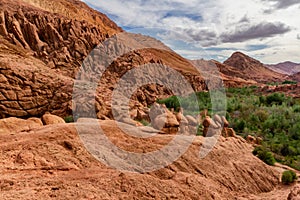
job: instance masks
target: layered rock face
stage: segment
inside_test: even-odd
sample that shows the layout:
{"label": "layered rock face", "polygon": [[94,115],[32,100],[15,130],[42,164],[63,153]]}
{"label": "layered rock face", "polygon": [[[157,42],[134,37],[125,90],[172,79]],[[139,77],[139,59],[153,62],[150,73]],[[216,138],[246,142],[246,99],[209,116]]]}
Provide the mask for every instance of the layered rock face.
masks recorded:
{"label": "layered rock face", "polygon": [[[0,118],[13,116],[20,117],[42,116],[47,110],[62,117],[71,114],[71,99],[73,83],[73,79],[83,60],[93,48],[108,37],[123,30],[118,27],[104,15],[89,8],[81,2],[77,1],[27,1],[35,4],[40,2],[39,8],[30,5],[22,1],[14,1],[0,0],[0,38],[1,42],[0,49]],[[49,7],[45,10],[48,4],[53,5],[53,10]],[[63,4],[73,5],[68,6]]]}
{"label": "layered rock face", "polygon": [[[95,19],[94,21],[86,21],[86,18],[72,17],[72,11],[66,9],[72,9],[72,7],[62,7],[66,10],[63,12],[53,13],[57,10],[50,12],[30,6],[22,1],[14,1],[14,2],[2,0],[0,6],[1,6],[0,19],[0,34],[9,41],[19,47],[32,51],[35,57],[36,57],[43,61],[49,68],[56,69],[60,69],[61,73],[73,78],[76,70],[80,65],[83,60],[93,48],[110,36],[121,31],[117,26],[104,15],[90,9],[89,9]],[[86,13],[80,10],[83,3],[80,4],[76,1],[65,1],[65,2],[73,5],[73,7],[77,8],[77,12]],[[59,9],[59,2],[54,1],[51,3],[56,3]],[[40,1],[41,5],[44,1]],[[108,25],[104,25],[107,21]]]}
{"label": "layered rock face", "polygon": [[0,50],[1,57],[0,62],[0,117],[4,118],[7,117],[23,117],[40,116],[47,111],[50,110],[59,115],[65,115],[65,113],[70,113],[71,109],[71,101],[70,103],[72,88],[72,79],[66,76],[60,75],[56,70],[50,69],[41,61],[31,56],[28,51],[20,49],[14,45],[10,44],[5,39],[0,38],[1,43]]}

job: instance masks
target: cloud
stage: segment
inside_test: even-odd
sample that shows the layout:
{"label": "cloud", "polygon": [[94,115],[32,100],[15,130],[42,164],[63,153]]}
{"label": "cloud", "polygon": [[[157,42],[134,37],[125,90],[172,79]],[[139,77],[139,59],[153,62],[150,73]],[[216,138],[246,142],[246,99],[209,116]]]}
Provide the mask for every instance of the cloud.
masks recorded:
{"label": "cloud", "polygon": [[218,37],[217,32],[211,29],[192,28],[182,29],[176,28],[178,29],[174,29],[171,31],[167,31],[164,33],[157,35],[162,38],[160,39],[167,40],[179,40],[183,41],[187,43],[197,43],[203,47],[207,47],[217,45],[218,41]]}
{"label": "cloud", "polygon": [[[260,55],[263,62],[275,62],[288,59],[296,62],[300,62],[297,52],[299,52],[300,26],[299,22],[300,14],[298,4],[300,4],[300,0],[245,0],[241,1],[231,0],[216,0],[212,1],[202,0],[164,0],[160,1],[154,0],[129,0],[131,1],[119,0],[102,1],[96,0],[82,0],[96,9],[106,14],[120,26],[129,32],[140,33],[154,37],[165,43],[170,44],[175,51],[183,53],[187,57],[200,55],[198,51],[202,49],[213,49],[208,51],[212,57],[226,57],[236,50],[242,50],[253,55]],[[199,47],[199,49],[189,49],[189,46]],[[278,52],[277,56],[273,56],[273,52]],[[266,14],[266,10],[269,10],[270,14]]]}
{"label": "cloud", "polygon": [[296,4],[300,4],[299,0],[263,0],[261,1],[275,3],[273,6],[274,8],[279,9],[283,9],[287,8]]}
{"label": "cloud", "polygon": [[250,20],[247,16],[246,14],[239,22],[240,23],[249,23],[250,21]]}
{"label": "cloud", "polygon": [[265,22],[258,23],[260,24],[249,26],[240,26],[236,28],[233,32],[223,33],[220,37],[222,42],[226,43],[230,43],[243,42],[254,39],[262,39],[277,36],[275,35],[280,35],[288,32],[291,31],[291,28],[282,23],[278,22],[277,23]]}

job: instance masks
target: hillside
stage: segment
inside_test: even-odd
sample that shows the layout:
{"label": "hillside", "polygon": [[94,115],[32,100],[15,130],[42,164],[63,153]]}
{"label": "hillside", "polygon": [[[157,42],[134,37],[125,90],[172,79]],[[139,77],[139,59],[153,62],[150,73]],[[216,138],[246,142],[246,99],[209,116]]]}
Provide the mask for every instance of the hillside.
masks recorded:
{"label": "hillside", "polygon": [[300,72],[300,65],[299,63],[295,63],[288,61],[280,63],[271,65],[264,65],[274,71],[278,72],[279,73],[290,75],[296,74],[296,73]]}
{"label": "hillside", "polygon": [[285,76],[282,74],[273,71],[265,67],[261,62],[250,57],[240,52],[234,52],[224,63],[225,65],[233,67],[234,68],[230,68],[228,72],[226,72],[227,75],[231,75],[232,76],[236,75],[241,78],[248,80],[252,80],[256,81],[260,83],[281,82],[284,80]]}
{"label": "hillside", "polygon": [[292,75],[289,76],[289,79],[292,80],[300,82],[300,72],[296,73]]}
{"label": "hillside", "polygon": [[[60,124],[45,126],[37,125],[29,130],[21,132],[2,132],[0,136],[0,152],[1,163],[0,172],[1,176],[0,185],[2,198],[7,199],[47,199],[54,198],[58,199],[73,198],[84,198],[105,199],[126,198],[165,199],[163,198],[196,199],[233,199],[238,197],[243,198],[260,199],[259,197],[273,191],[278,185],[279,172],[262,162],[251,153],[253,147],[240,137],[232,138],[221,138],[210,154],[203,159],[198,159],[199,152],[205,142],[204,138],[200,136],[195,139],[187,152],[172,164],[156,171],[144,174],[127,172],[120,172],[100,163],[87,152],[78,136],[75,126],[86,132],[82,134],[90,134],[97,130],[98,123],[83,122],[79,124]],[[118,147],[131,152],[145,152],[159,149],[174,136],[168,135],[160,135],[147,139],[140,139],[126,135],[117,127],[113,121],[101,121],[100,125],[107,135]],[[289,189],[283,195],[287,197]],[[5,141],[13,141],[8,143]]]}

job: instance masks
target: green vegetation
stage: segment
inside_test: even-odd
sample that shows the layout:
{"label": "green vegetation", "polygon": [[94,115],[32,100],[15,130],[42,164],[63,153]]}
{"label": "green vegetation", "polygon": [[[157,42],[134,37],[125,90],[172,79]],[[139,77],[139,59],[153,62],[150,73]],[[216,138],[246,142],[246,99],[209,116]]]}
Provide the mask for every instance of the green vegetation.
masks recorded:
{"label": "green vegetation", "polygon": [[287,185],[291,183],[296,182],[294,181],[298,178],[297,177],[296,173],[290,170],[286,171],[284,171],[281,178],[282,182],[282,183]]}
{"label": "green vegetation", "polygon": [[276,161],[271,152],[260,146],[254,149],[253,154],[256,155],[256,156],[267,164],[270,165],[274,165]]}
{"label": "green vegetation", "polygon": [[[248,87],[244,88],[230,88],[226,89],[227,101],[226,117],[230,123],[230,127],[234,129],[238,134],[244,137],[251,135],[263,138],[262,152],[255,154],[267,163],[272,164],[274,160],[270,157],[274,157],[276,161],[290,166],[296,169],[300,170],[300,100],[285,96],[284,94],[276,93],[265,95],[258,93],[256,87]],[[185,114],[197,115],[202,110],[207,109],[211,115],[212,109],[212,104],[210,98],[210,94],[207,92],[200,92],[196,94],[198,102],[189,97],[171,97],[157,102],[161,103],[165,103],[167,107],[171,108],[172,107],[179,108],[180,104],[185,108]]]}
{"label": "green vegetation", "polygon": [[[194,114],[198,114],[197,111],[207,109],[205,108],[210,108],[211,106],[210,94],[207,92],[200,92],[202,93],[197,93],[196,96],[189,96],[184,98],[182,97],[172,96],[166,99],[156,101],[161,104],[165,104],[168,108],[174,108],[175,111],[179,111],[180,105],[186,109],[184,110],[190,113],[188,114],[193,114],[193,112],[195,112]],[[197,106],[197,100],[199,104]]]}
{"label": "green vegetation", "polygon": [[65,116],[64,120],[66,123],[70,123],[74,122],[73,116],[71,115],[66,117]]}
{"label": "green vegetation", "polygon": [[283,84],[297,84],[297,82],[295,81],[287,80],[283,82],[281,83]]}
{"label": "green vegetation", "polygon": [[149,124],[149,122],[145,120],[140,120],[142,121],[138,121],[142,124],[144,125],[142,126],[148,126]]}

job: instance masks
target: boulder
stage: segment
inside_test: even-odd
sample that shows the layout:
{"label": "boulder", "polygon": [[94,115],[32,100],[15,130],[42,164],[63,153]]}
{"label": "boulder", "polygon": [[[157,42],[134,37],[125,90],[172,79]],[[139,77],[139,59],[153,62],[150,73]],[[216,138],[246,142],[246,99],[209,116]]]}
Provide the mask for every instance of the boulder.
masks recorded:
{"label": "boulder", "polygon": [[177,120],[179,123],[180,127],[179,127],[181,135],[182,134],[187,133],[188,131],[187,127],[189,123],[185,116],[184,116],[183,112],[183,108],[180,108],[179,112],[175,115]]}
{"label": "boulder", "polygon": [[223,121],[221,117],[217,114],[215,116],[214,114],[213,120],[220,125],[224,124],[223,123]]}
{"label": "boulder", "polygon": [[227,136],[230,137],[235,137],[236,135],[236,134],[233,128],[226,128]]}
{"label": "boulder", "polygon": [[206,116],[203,122],[203,126],[206,127],[210,127],[216,129],[221,128],[220,124],[217,123],[212,119],[208,116]]}
{"label": "boulder", "polygon": [[[161,108],[163,109],[164,113],[159,115],[153,120],[151,120],[151,124],[153,128],[160,130],[165,133],[168,134],[177,134],[179,127],[183,126],[178,122],[178,121],[175,114],[170,111],[169,111],[163,104]],[[187,119],[186,122],[187,124]],[[151,114],[151,111],[150,112]]]}
{"label": "boulder", "polygon": [[225,117],[226,116],[222,116],[221,119],[222,119],[223,125],[224,127],[228,127],[229,125],[229,123]]}
{"label": "boulder", "polygon": [[35,128],[39,128],[39,127],[43,126],[43,125],[39,119],[35,118],[28,119],[28,120],[11,117],[12,118],[1,119],[0,122],[0,134],[6,134],[22,132],[29,131]]}
{"label": "boulder", "polygon": [[198,125],[198,121],[192,116],[190,115],[186,115],[185,118],[187,119],[189,127],[190,126],[197,126]]}
{"label": "boulder", "polygon": [[288,196],[287,200],[300,200],[300,185],[296,185],[293,189],[292,188]]}
{"label": "boulder", "polygon": [[251,144],[257,144],[257,141],[255,137],[250,135],[249,135],[246,137],[246,141]]}
{"label": "boulder", "polygon": [[149,115],[147,114],[142,110],[137,110],[137,115],[135,119],[136,120],[141,121],[146,120],[144,121],[150,122],[151,121]]}
{"label": "boulder", "polygon": [[47,113],[42,116],[42,121],[44,125],[58,124],[62,124],[65,123],[64,119],[61,118],[61,117]]}
{"label": "boulder", "polygon": [[256,140],[258,145],[261,145],[263,140],[261,137],[257,137]]}
{"label": "boulder", "polygon": [[31,117],[33,118],[30,118],[26,121],[30,121],[35,122],[35,123],[41,125],[39,126],[43,126],[43,123],[41,119],[39,118]]}
{"label": "boulder", "polygon": [[157,116],[158,118],[158,116],[163,114],[165,111],[165,109],[159,104],[155,102],[151,107],[150,110],[149,114],[151,121],[154,121]]}
{"label": "boulder", "polygon": [[155,118],[154,122],[153,127],[158,129],[163,126],[164,128],[179,127],[179,125],[180,125],[175,116],[175,115],[170,112],[167,112]]}

